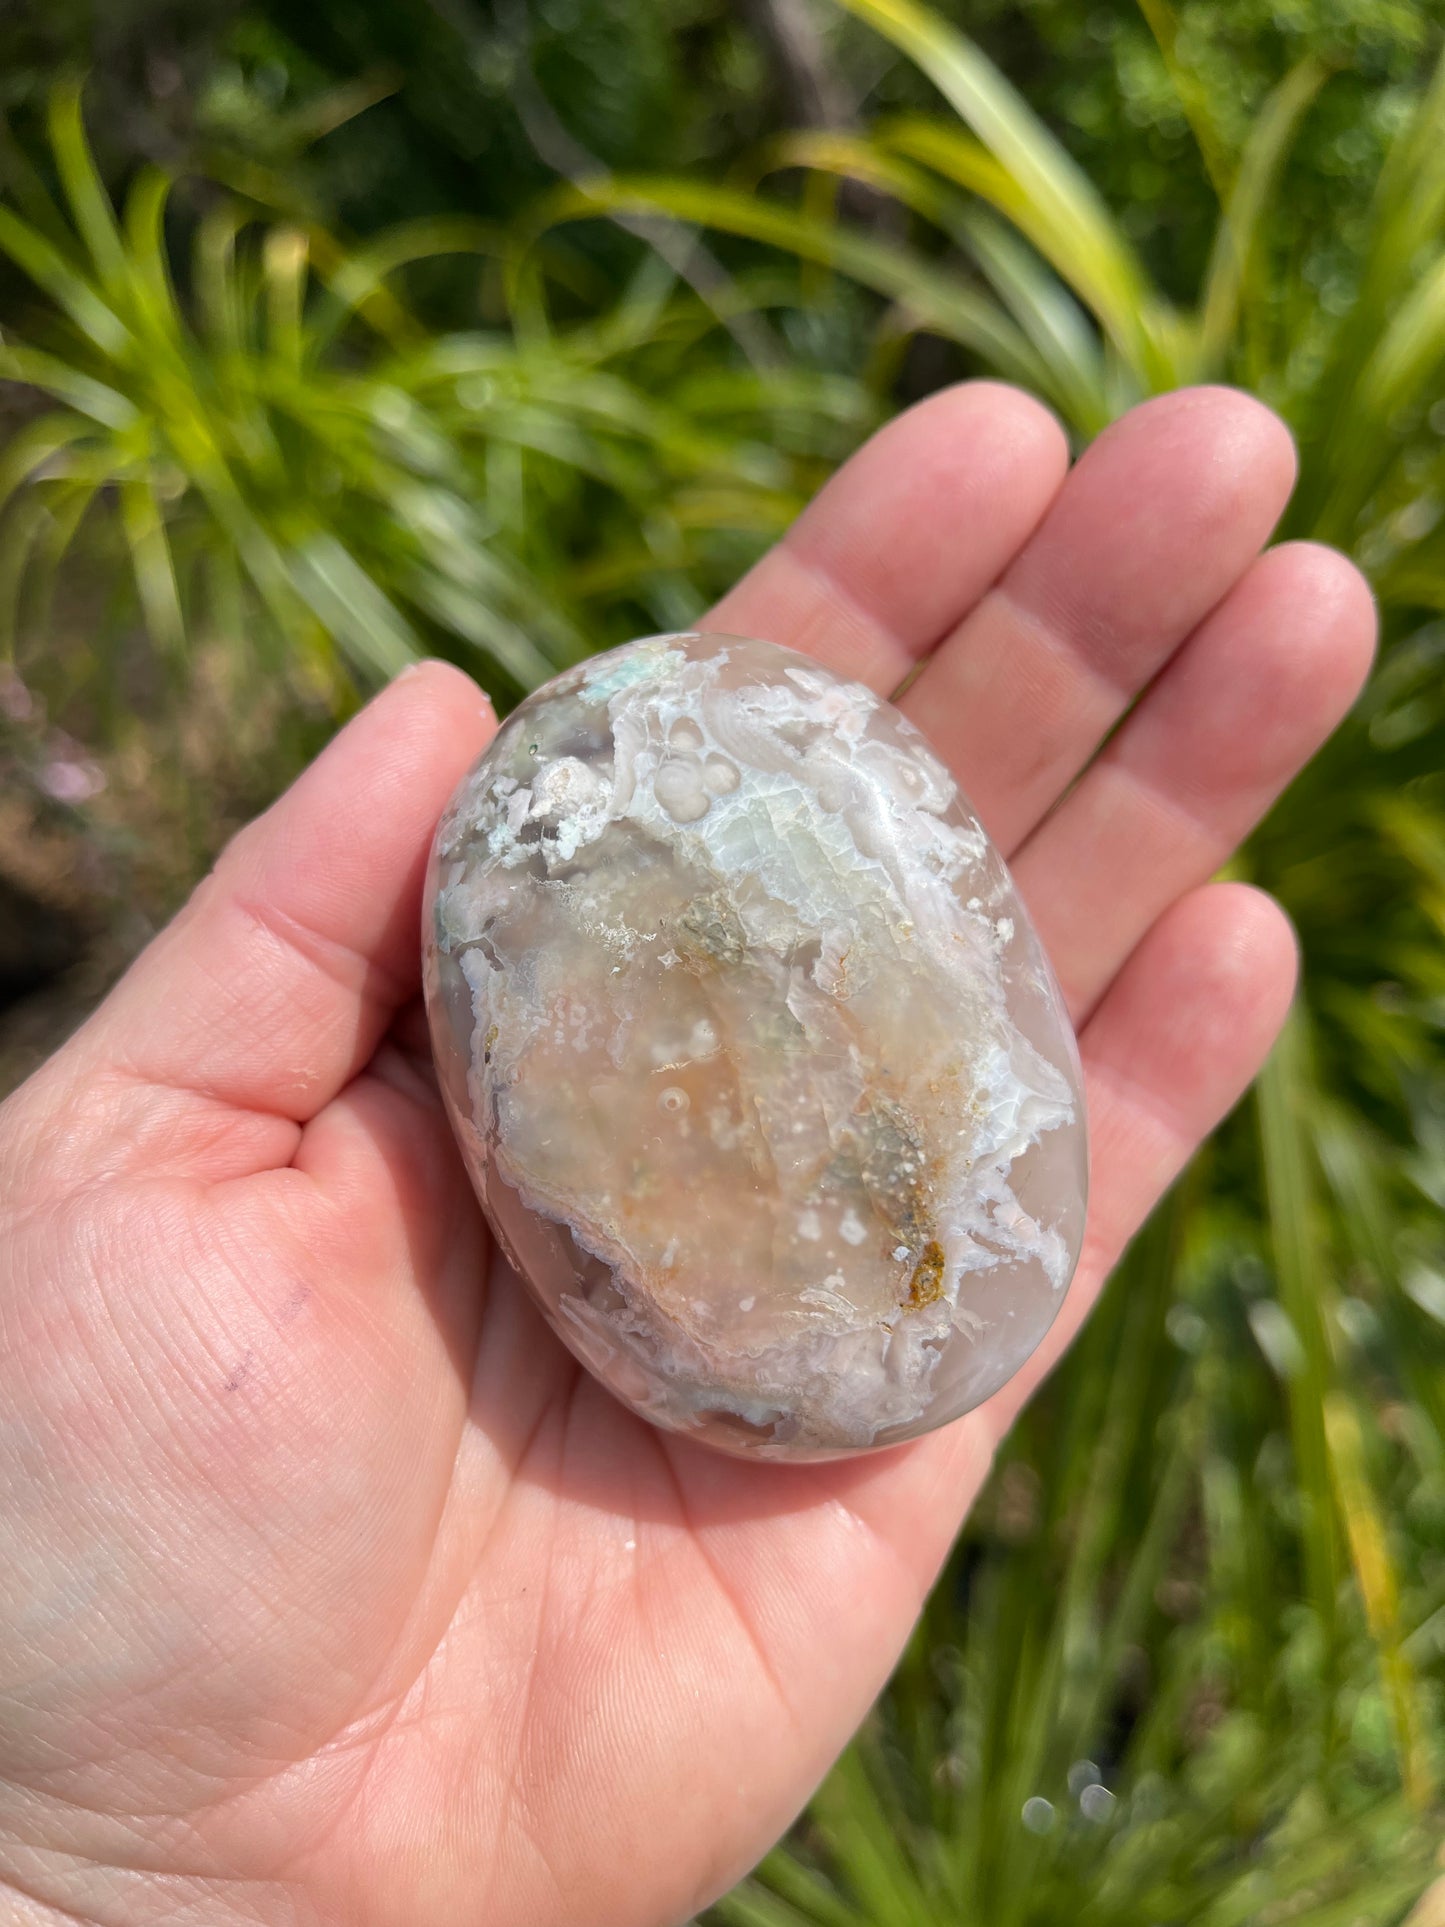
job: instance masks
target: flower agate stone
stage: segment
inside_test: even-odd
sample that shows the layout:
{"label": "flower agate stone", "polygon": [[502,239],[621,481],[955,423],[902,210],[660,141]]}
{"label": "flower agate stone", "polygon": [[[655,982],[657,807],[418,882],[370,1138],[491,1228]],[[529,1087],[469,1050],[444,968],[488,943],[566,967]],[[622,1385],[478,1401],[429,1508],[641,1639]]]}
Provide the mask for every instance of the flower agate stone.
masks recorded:
{"label": "flower agate stone", "polygon": [[442,1085],[469,1171],[501,1245],[568,1346],[613,1393],[649,1420],[735,1452],[768,1458],[823,1458],[903,1441],[957,1417],[1002,1385],[1034,1351],[1058,1309],[1081,1243],[1086,1143],[1076,1050],[1057,989],[1001,859],[925,739],[887,703],[793,652],[757,640],[689,633],[636,642],[560,675],[516,709],[459,790],[438,830],[427,901],[426,984]]}

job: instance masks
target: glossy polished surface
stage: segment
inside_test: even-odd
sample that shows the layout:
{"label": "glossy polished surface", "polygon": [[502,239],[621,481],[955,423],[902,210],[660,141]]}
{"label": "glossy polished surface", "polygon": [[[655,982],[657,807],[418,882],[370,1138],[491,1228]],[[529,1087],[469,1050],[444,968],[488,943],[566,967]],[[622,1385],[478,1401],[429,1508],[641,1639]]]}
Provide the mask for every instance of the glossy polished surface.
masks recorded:
{"label": "glossy polished surface", "polygon": [[870,692],[770,643],[687,634],[636,642],[557,677],[514,712],[456,796],[438,831],[427,903],[426,983],[439,1071],[465,1160],[498,1238],[567,1344],[612,1391],[652,1421],[748,1455],[812,1459],[894,1443],[953,1419],[1003,1384],[1034,1350],[1058,1309],[1083,1236],[1085,1144],[1077,1055],[1057,991],[1002,861],[920,733]]}

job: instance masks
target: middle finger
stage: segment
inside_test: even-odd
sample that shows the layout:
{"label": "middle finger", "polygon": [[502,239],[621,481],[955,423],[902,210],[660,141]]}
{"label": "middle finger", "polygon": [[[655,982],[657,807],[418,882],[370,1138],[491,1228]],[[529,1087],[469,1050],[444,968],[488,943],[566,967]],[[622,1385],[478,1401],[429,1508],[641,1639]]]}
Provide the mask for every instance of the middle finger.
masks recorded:
{"label": "middle finger", "polygon": [[1133,699],[1240,576],[1267,538],[1294,485],[1295,457],[1289,434],[1275,414],[1236,390],[1197,387],[1145,402],[1104,432],[1075,465],[1034,534],[988,592],[930,656],[899,706],[930,736],[1005,854],[1011,852],[1061,795]]}

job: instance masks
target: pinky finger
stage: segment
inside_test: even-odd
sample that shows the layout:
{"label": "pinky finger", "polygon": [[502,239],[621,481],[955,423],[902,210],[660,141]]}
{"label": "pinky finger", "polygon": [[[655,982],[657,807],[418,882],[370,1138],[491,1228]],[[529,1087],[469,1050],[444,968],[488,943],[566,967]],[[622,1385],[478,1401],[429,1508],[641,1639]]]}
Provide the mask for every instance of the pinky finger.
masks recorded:
{"label": "pinky finger", "polygon": [[1274,899],[1242,884],[1224,883],[1201,886],[1173,904],[1141,941],[1080,1036],[1090,1120],[1091,1202],[1083,1253],[1064,1307],[1044,1344],[1022,1373],[980,1410],[994,1439],[1001,1438],[1021,1407],[1067,1348],[1127,1243],[1201,1141],[1236,1103],[1263,1063],[1287,1015],[1296,980],[1297,956],[1292,928]]}

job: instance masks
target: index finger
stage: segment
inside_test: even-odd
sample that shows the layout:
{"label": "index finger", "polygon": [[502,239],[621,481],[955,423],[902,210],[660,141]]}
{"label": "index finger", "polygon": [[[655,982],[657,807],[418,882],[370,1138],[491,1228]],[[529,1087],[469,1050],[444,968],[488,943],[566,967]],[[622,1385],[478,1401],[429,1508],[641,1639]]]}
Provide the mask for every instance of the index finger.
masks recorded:
{"label": "index finger", "polygon": [[921,659],[962,621],[1037,528],[1068,471],[1068,447],[1061,427],[1044,406],[1021,391],[996,382],[976,381],[945,389],[907,410],[874,435],[832,478],[779,542],[713,610],[705,626],[721,633],[752,635],[794,648],[887,696],[897,689]]}

